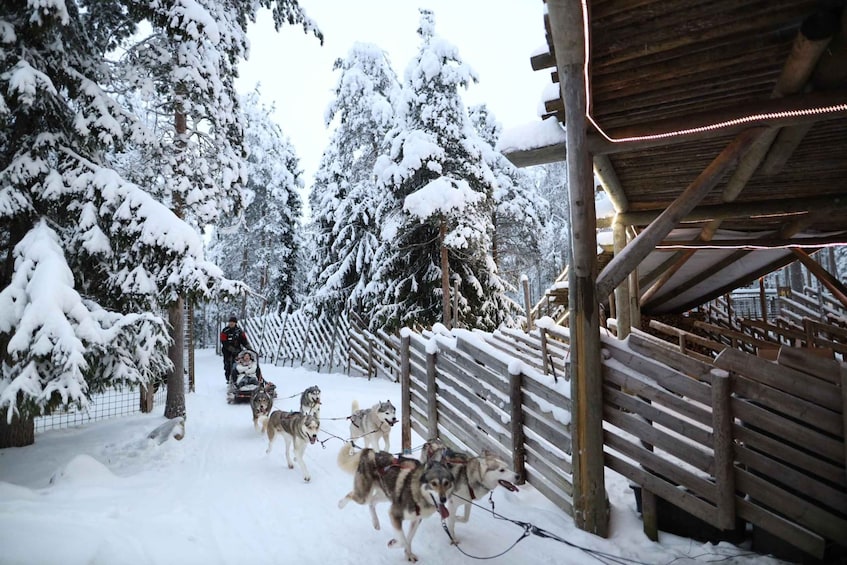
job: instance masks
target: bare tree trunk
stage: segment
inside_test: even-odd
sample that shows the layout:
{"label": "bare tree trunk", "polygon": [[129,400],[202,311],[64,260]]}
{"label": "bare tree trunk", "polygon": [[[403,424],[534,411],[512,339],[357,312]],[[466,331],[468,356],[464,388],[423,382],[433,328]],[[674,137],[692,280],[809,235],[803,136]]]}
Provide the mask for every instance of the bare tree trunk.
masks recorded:
{"label": "bare tree trunk", "polygon": [[184,347],[183,300],[180,296],[177,301],[168,308],[168,320],[171,327],[173,341],[168,350],[168,354],[174,366],[173,371],[168,377],[167,386],[167,397],[164,416],[169,419],[186,416],[183,351]]}
{"label": "bare tree trunk", "polygon": [[441,269],[442,303],[443,314],[442,315],[442,322],[447,328],[451,327],[450,304],[449,265],[449,260],[448,251],[444,243],[447,231],[446,221],[442,220],[440,227],[440,247]]}
{"label": "bare tree trunk", "polygon": [[8,415],[7,410],[0,410],[0,449],[11,447],[21,447],[34,444],[34,419],[31,417],[22,419],[19,415],[13,415],[11,423],[7,423],[7,419]]}
{"label": "bare tree trunk", "polygon": [[[167,395],[164,416],[170,419],[186,416],[183,351],[184,347],[183,298],[179,295],[176,301],[168,306],[168,320],[170,325],[172,341],[168,351],[168,355],[173,365],[173,372],[168,376],[167,385]],[[187,132],[187,115],[178,109],[174,114],[177,138],[175,144],[177,151],[183,152],[185,145],[185,136]],[[179,218],[183,218],[183,209],[184,203],[180,194],[175,192],[173,202],[173,211]]]}
{"label": "bare tree trunk", "polygon": [[189,392],[195,392],[195,328],[196,328],[193,304],[189,304],[187,309],[188,331],[188,365],[189,387]]}

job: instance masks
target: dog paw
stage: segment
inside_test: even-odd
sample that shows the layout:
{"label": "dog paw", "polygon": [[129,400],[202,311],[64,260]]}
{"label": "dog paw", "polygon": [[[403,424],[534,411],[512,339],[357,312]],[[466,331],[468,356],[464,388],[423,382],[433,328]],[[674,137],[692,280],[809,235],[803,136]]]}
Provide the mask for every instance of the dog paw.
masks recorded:
{"label": "dog paw", "polygon": [[406,552],[406,557],[409,562],[416,562],[419,560],[418,559],[416,555],[410,552]]}
{"label": "dog paw", "polygon": [[310,483],[311,477],[309,476],[305,476],[304,479],[304,481],[308,483],[309,481]]}
{"label": "dog paw", "polygon": [[288,467],[289,469],[293,469],[294,467],[294,465],[290,463],[289,462]]}
{"label": "dog paw", "polygon": [[387,543],[387,545],[390,549],[391,548],[395,547],[397,544],[397,540],[393,538]]}

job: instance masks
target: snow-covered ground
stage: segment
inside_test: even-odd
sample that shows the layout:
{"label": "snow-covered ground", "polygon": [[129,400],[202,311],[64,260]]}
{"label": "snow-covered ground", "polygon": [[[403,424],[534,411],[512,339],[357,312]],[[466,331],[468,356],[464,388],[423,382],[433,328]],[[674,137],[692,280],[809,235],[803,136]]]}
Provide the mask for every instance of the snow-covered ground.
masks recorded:
{"label": "snow-covered ground", "polygon": [[[307,447],[305,459],[311,473],[311,483],[304,482],[299,470],[286,468],[283,441],[275,441],[273,453],[266,455],[267,439],[254,430],[249,405],[227,405],[220,358],[211,350],[199,350],[196,357],[197,392],[187,396],[186,434],[182,442],[172,439],[159,444],[146,436],[165,421],[161,411],[93,423],[82,428],[39,433],[33,446],[0,450],[0,565],[181,565],[322,563],[383,565],[405,562],[402,550],[386,547],[393,535],[387,515],[387,503],[377,507],[383,530],[373,530],[367,508],[351,503],[341,511],[336,504],[352,487],[352,478],[337,467],[336,457],[349,433],[346,419],[354,399],[364,408],[387,398],[399,407],[399,384],[262,364],[263,373],[279,387],[275,409],[297,410],[300,391],[315,384],[322,388],[322,443]],[[710,563],[776,564],[781,562],[726,544],[714,546],[662,533],[658,544],[649,541],[642,532],[631,490],[623,479],[607,471],[607,488],[612,505],[611,536],[605,540],[576,529],[571,518],[526,484],[517,493],[495,490],[493,513],[487,499],[480,501],[468,524],[457,524],[460,548],[451,545],[436,516],[423,521],[412,546],[421,562],[435,565],[475,563],[474,557],[500,556],[488,562],[504,564],[646,563],[655,564]],[[520,540],[526,528],[509,520],[532,524],[553,538],[531,534]],[[400,425],[392,431],[391,450],[400,450]],[[413,447],[420,447],[423,439],[413,434]]]}

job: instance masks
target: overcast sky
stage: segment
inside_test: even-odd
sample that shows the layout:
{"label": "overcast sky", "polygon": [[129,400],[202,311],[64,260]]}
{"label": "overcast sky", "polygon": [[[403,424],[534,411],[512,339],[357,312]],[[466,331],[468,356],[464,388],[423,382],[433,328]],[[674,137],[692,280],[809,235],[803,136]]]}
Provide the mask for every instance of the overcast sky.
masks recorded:
{"label": "overcast sky", "polygon": [[305,35],[300,27],[286,26],[278,33],[274,31],[269,11],[264,11],[256,24],[250,26],[251,53],[249,60],[240,65],[239,92],[251,91],[259,82],[263,103],[274,104],[276,121],[294,144],[309,188],[329,135],[322,120],[338,75],[331,69],[335,59],[345,57],[350,46],[357,41],[373,43],[386,51],[401,81],[407,64],[418,50],[419,7],[433,10],[437,35],[457,46],[461,57],[479,75],[479,83],[463,93],[466,106],[485,102],[505,129],[539,120],[539,108],[544,88],[550,83],[550,71],[532,71],[529,58],[544,45],[543,2],[538,0],[300,0],[300,4],[324,33],[324,46],[315,37]]}

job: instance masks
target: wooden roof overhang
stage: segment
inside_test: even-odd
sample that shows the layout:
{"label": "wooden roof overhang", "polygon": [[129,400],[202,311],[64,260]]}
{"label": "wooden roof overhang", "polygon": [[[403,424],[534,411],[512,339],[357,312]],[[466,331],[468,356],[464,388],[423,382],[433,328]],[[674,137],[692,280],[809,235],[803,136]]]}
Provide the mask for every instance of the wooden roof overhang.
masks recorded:
{"label": "wooden roof overhang", "polygon": [[[593,157],[595,172],[616,208],[616,217],[635,237],[596,278],[598,296],[605,296],[637,268],[643,313],[684,312],[799,259],[846,301],[845,287],[807,256],[826,245],[847,244],[847,12],[844,0],[819,1],[757,0],[554,0],[571,11],[580,10],[587,34],[586,50],[588,111],[586,146]],[[534,70],[550,69],[553,82],[559,82],[554,36],[563,46],[561,23],[544,11],[548,52],[531,57]],[[562,144],[505,154],[518,167],[564,160],[567,148]],[[554,116],[567,127],[561,95],[545,102],[546,116]]]}

